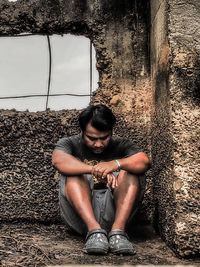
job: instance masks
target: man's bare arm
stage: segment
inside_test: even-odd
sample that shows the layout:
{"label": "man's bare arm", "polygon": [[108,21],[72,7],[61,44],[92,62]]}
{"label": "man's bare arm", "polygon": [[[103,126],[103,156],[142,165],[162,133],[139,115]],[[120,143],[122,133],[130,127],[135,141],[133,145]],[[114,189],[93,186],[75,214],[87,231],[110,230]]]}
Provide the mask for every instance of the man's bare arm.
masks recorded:
{"label": "man's bare arm", "polygon": [[79,175],[89,173],[91,173],[92,167],[82,162],[73,156],[64,152],[64,151],[59,150],[55,150],[53,153],[52,158],[52,163],[53,165],[57,170],[65,175],[71,176],[75,175]]}
{"label": "man's bare arm", "polygon": [[[120,169],[127,171],[131,173],[137,174],[141,174],[148,170],[150,166],[150,161],[148,157],[145,153],[141,152],[138,153],[133,155],[129,157],[120,159],[117,159],[120,165]],[[98,177],[104,178],[108,175],[107,174],[117,170],[118,168],[118,166],[114,159],[113,161],[105,162],[101,162],[93,167],[92,172],[92,174]]]}
{"label": "man's bare arm", "polygon": [[143,152],[139,152],[139,153],[133,155],[129,157],[121,159],[118,159],[118,161],[120,164],[120,168],[124,170],[128,171],[135,174],[141,174],[148,170],[150,167],[150,161],[147,155]]}

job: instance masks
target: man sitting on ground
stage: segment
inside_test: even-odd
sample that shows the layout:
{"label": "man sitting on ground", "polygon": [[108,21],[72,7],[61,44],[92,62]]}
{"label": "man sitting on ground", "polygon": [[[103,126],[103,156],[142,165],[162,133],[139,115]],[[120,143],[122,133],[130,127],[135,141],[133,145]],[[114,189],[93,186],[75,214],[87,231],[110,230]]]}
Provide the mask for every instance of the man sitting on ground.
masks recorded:
{"label": "man sitting on ground", "polygon": [[60,180],[60,204],[61,214],[66,224],[75,231],[80,234],[87,234],[86,238],[85,251],[90,254],[106,254],[110,248],[112,253],[123,254],[135,254],[135,248],[129,240],[126,232],[126,227],[130,224],[135,213],[137,204],[143,198],[145,183],[145,172],[149,167],[150,163],[147,155],[139,150],[134,142],[116,136],[112,136],[112,132],[116,119],[111,110],[104,105],[100,105],[89,106],[79,114],[79,123],[81,130],[81,134],[76,136],[66,137],[59,140],[52,155],[52,162],[54,167],[61,173]]}

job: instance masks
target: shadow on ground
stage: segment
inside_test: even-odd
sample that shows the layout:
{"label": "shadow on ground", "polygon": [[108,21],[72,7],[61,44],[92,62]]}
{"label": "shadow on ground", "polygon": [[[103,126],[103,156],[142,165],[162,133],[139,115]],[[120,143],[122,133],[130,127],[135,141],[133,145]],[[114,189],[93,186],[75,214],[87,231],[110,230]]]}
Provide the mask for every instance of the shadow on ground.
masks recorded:
{"label": "shadow on ground", "polygon": [[158,235],[157,236],[150,225],[137,226],[131,236],[131,240],[137,249],[137,254],[134,256],[117,256],[110,253],[105,256],[88,255],[83,252],[84,242],[84,238],[73,233],[67,230],[65,225],[61,224],[54,224],[46,225],[42,224],[22,223],[9,223],[11,224],[5,223],[1,224],[0,229],[0,266],[5,267],[17,266],[24,267],[70,264],[74,264],[83,265],[87,264],[114,265],[187,265],[200,266],[200,260],[186,260],[177,258],[169,248],[165,244]]}

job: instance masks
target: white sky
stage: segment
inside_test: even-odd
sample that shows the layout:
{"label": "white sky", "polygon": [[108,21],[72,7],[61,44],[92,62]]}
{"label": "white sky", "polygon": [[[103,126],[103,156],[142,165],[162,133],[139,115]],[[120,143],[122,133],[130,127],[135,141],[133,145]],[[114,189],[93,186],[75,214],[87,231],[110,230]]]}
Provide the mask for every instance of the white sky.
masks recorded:
{"label": "white sky", "polygon": [[[47,94],[48,86],[49,64],[49,56],[47,36],[35,36],[17,37],[0,37],[0,97],[9,96],[14,96],[42,94]],[[52,66],[50,94],[64,93],[83,94],[90,94],[90,40],[86,37],[67,34],[63,36],[57,35],[50,36],[52,55]],[[0,99],[0,109],[10,109],[14,108],[21,111],[25,110],[34,111],[38,111],[45,110],[46,102],[46,97],[35,97],[33,98],[11,99]],[[53,110],[70,109],[76,108],[81,109],[89,104],[90,97],[59,96],[49,97],[48,107]],[[96,64],[95,51],[93,47],[92,54],[92,87],[93,91],[97,89],[98,85],[98,73],[96,69]]]}

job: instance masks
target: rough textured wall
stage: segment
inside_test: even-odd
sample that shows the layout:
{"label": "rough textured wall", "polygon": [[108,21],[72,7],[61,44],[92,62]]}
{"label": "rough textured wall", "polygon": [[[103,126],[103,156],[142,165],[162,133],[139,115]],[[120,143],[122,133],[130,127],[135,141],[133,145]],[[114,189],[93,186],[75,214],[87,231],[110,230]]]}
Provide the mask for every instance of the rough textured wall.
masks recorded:
{"label": "rough textured wall", "polygon": [[[0,4],[0,34],[10,35],[28,32],[41,34],[68,33],[84,35],[92,40],[97,53],[97,68],[99,72],[99,87],[93,99],[94,103],[104,103],[110,105],[120,121],[115,130],[117,134],[137,139],[142,148],[150,152],[150,126],[151,92],[149,73],[148,50],[148,38],[147,27],[149,10],[148,1],[86,0],[65,1],[51,0],[20,0],[13,2],[2,0]],[[1,220],[21,219],[54,220],[58,219],[57,184],[53,179],[55,171],[52,169],[50,159],[54,143],[66,133],[71,134],[71,118],[78,113],[74,111],[33,113],[25,112],[10,112],[1,111],[1,130],[2,138],[1,149],[4,153],[1,157],[1,201],[0,216]],[[151,217],[152,213],[152,194],[149,189],[144,202],[143,213]],[[64,126],[66,120],[68,126]],[[50,145],[47,141],[51,141]]]}
{"label": "rough textured wall", "polygon": [[199,176],[200,172],[199,167],[199,136],[200,128],[199,113],[200,109],[199,80],[200,70],[199,66],[200,38],[200,33],[199,29],[200,21],[199,15],[200,9],[200,5],[199,1],[180,1],[152,1],[152,72],[154,95],[154,102],[155,110],[153,120],[152,149],[154,185],[154,193],[156,208],[156,223],[162,236],[173,250],[179,255],[184,257],[198,255],[200,251],[200,238],[199,234],[200,226],[199,189],[200,185]]}
{"label": "rough textured wall", "polygon": [[0,185],[0,197],[1,201],[0,210],[0,220],[7,221],[21,219],[44,221],[54,221],[59,220],[58,199],[58,180],[53,178],[54,171],[51,165],[51,154],[55,143],[59,137],[65,134],[71,135],[77,132],[76,121],[74,118],[79,113],[76,111],[64,112],[40,112],[36,113],[7,111],[1,111],[0,122],[0,140],[1,138],[0,149],[1,153],[0,158],[0,170],[1,174]]}

